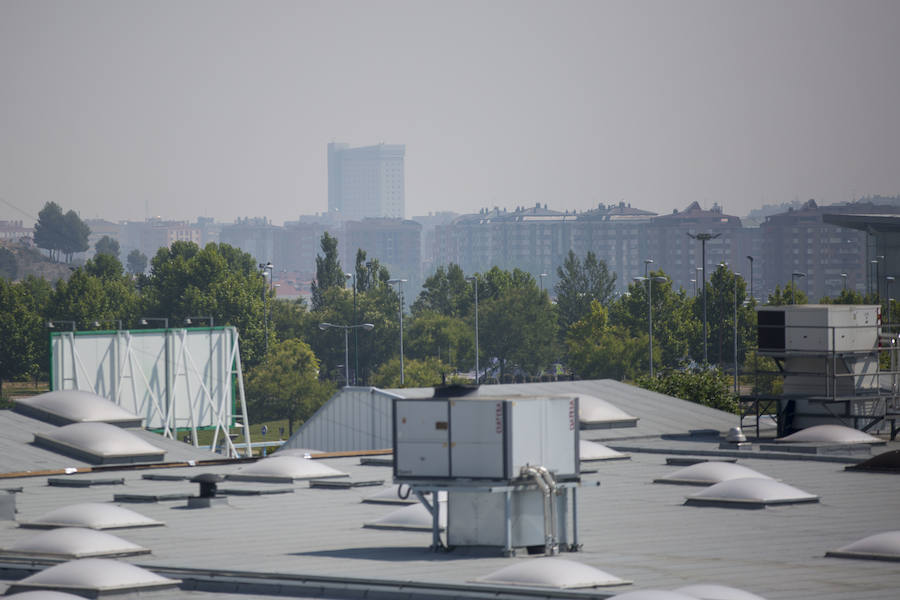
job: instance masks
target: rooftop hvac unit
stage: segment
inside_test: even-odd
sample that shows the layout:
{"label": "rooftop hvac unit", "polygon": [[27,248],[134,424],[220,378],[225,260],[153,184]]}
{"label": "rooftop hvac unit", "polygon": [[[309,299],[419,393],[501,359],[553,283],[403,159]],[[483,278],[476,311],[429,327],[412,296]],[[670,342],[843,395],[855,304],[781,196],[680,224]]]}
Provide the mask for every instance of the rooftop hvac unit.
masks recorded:
{"label": "rooftop hvac unit", "polygon": [[482,480],[505,482],[519,479],[522,466],[542,466],[552,473],[557,480],[576,477],[579,473],[579,438],[577,397],[529,397],[503,398],[459,397],[455,398],[394,399],[394,477],[399,482],[423,480],[433,483],[437,481]]}
{"label": "rooftop hvac unit", "polygon": [[[545,553],[552,554],[560,549],[577,549],[576,497],[575,490],[579,480],[579,450],[578,399],[574,397],[482,397],[465,396],[424,399],[394,399],[394,480],[399,483],[408,483],[434,517],[433,547],[442,547],[438,528],[440,504],[437,500],[437,491],[447,489],[447,540],[450,545],[502,546],[507,555],[515,554],[515,547],[544,546]],[[433,492],[433,500],[430,504],[423,494]],[[569,513],[572,517],[572,535],[568,533]]]}
{"label": "rooftop hvac unit", "polygon": [[784,306],[764,306],[758,308],[758,346],[761,353],[773,355],[794,352],[814,353],[819,352],[840,352],[871,351],[876,349],[881,320],[880,306],[842,305],[788,305]]}

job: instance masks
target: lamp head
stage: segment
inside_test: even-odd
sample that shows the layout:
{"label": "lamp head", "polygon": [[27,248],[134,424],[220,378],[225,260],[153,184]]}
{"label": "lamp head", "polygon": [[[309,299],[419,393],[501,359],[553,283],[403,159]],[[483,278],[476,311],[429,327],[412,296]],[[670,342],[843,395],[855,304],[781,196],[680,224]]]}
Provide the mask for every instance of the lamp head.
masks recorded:
{"label": "lamp head", "polygon": [[374,324],[370,323],[365,323],[363,324],[362,325],[362,329],[367,330],[365,331],[370,331],[374,329]]}
{"label": "lamp head", "polygon": [[332,324],[323,322],[318,325],[319,329],[324,331],[325,330],[329,329],[331,326],[331,325]]}

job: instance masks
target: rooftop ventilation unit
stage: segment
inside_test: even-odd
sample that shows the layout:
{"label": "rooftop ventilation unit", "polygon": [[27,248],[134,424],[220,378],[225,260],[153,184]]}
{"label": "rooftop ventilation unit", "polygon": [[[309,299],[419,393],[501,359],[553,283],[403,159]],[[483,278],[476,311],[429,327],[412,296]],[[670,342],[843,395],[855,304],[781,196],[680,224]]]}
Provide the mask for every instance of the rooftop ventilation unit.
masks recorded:
{"label": "rooftop ventilation unit", "polygon": [[[513,555],[516,547],[543,546],[547,554],[555,554],[560,548],[577,549],[577,528],[573,515],[572,538],[568,536],[568,504],[571,497],[572,515],[576,513],[574,490],[579,478],[578,397],[480,397],[468,395],[422,399],[397,398],[393,400],[394,481],[411,485],[413,492],[433,514],[433,548],[443,547],[439,532],[440,504],[434,500],[439,490],[447,490],[447,541],[450,546],[502,546],[507,555]],[[424,493],[433,493],[432,502],[426,500]]]}
{"label": "rooftop ventilation unit", "polygon": [[880,305],[788,305],[784,306],[764,306],[757,309],[759,355],[772,357],[778,365],[783,382],[781,396],[771,398],[779,403],[779,431],[781,435],[818,424],[844,424],[859,428],[873,427],[883,419],[896,387],[890,374],[879,371],[880,346],[886,343],[881,331]]}

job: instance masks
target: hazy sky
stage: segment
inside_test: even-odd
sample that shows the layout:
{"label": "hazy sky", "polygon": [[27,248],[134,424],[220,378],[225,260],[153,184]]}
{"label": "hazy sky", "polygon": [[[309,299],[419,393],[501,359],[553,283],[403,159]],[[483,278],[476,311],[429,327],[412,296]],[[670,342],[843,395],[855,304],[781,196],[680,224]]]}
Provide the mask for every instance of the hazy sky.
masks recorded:
{"label": "hazy sky", "polygon": [[8,204],[34,216],[51,199],[86,218],[126,219],[267,216],[276,223],[327,209],[326,145],[330,140],[365,146],[381,142],[406,144],[406,216],[441,210],[472,213],[481,207],[547,204],[550,208],[581,210],[622,200],[663,214],[697,200],[706,208],[717,202],[729,213],[741,215],[763,204],[810,198],[828,203],[870,194],[900,194],[900,2],[810,0],[560,2],[492,1],[104,1],[0,0],[0,219],[29,219]]}

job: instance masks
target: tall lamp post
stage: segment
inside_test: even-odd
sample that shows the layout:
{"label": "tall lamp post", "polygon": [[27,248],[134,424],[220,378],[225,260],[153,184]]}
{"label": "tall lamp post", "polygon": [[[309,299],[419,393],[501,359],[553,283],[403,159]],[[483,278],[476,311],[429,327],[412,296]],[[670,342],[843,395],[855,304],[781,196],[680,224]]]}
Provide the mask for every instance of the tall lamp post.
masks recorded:
{"label": "tall lamp post", "polygon": [[268,355],[268,343],[269,339],[268,334],[268,315],[267,298],[269,294],[269,289],[272,284],[273,274],[273,266],[271,262],[267,262],[266,264],[259,263],[259,268],[265,283],[268,276],[268,283],[264,288],[264,324],[265,346],[265,355]]}
{"label": "tall lamp post", "polygon": [[885,279],[886,285],[887,307],[887,322],[889,329],[892,323],[891,318],[891,285],[896,278],[893,276],[886,276]]}
{"label": "tall lamp post", "polygon": [[655,282],[662,283],[668,281],[667,277],[656,276],[651,278],[645,277],[635,277],[634,280],[639,282],[646,281],[648,290],[648,319],[649,341],[649,364],[650,376],[652,379],[654,373],[653,358],[653,339],[652,316],[652,283]]}
{"label": "tall lamp post", "polygon": [[345,387],[349,386],[349,332],[352,328],[353,330],[362,329],[368,331],[374,330],[374,324],[370,323],[366,323],[353,325],[342,325],[323,322],[319,324],[319,329],[324,331],[330,328],[342,329],[344,331],[345,343]]}
{"label": "tall lamp post", "polygon": [[796,304],[796,289],[795,278],[802,278],[806,276],[806,273],[796,271],[792,272],[791,279],[791,304]]}
{"label": "tall lamp post", "polygon": [[844,272],[842,274],[841,272],[842,284],[842,290],[846,291],[848,273]]}
{"label": "tall lamp post", "polygon": [[398,284],[399,298],[399,313],[400,335],[400,381],[401,387],[403,386],[405,381],[404,376],[404,363],[403,340],[403,308],[404,304],[403,291],[403,283],[407,282],[407,279],[389,279],[388,284]]}
{"label": "tall lamp post", "polygon": [[703,233],[693,234],[686,234],[693,239],[701,241],[702,251],[702,290],[703,314],[704,364],[708,363],[708,333],[707,310],[707,300],[706,283],[705,268],[706,270],[705,246],[707,241],[720,237],[722,234]]}
{"label": "tall lamp post", "polygon": [[880,266],[884,259],[884,255],[878,255],[875,262],[876,272],[876,276],[875,281],[876,289],[875,291],[877,300],[880,304],[881,291],[880,293],[880,281],[881,277],[880,274]]}
{"label": "tall lamp post", "polygon": [[[736,396],[738,393],[738,381],[739,377],[738,366],[738,324],[737,301],[737,281],[740,276],[740,273],[734,271],[733,276],[734,311],[733,316],[734,322],[733,336],[734,374],[734,392]],[[752,258],[751,260],[751,268],[752,266]]]}
{"label": "tall lamp post", "polygon": [[479,344],[478,321],[478,280],[477,276],[472,276],[465,279],[474,282],[475,315],[475,382],[478,386],[480,373],[479,366]]}
{"label": "tall lamp post", "polygon": [[653,259],[649,258],[648,259],[644,259],[643,264],[644,262],[645,271],[644,278],[646,279],[649,275],[648,273],[648,269],[649,265],[654,263]]}
{"label": "tall lamp post", "polygon": [[546,273],[541,273],[539,274],[540,286],[540,291],[543,292],[543,279],[549,275]]}
{"label": "tall lamp post", "polygon": [[754,297],[753,294],[753,271],[754,257],[750,255],[746,255],[749,262],[750,272],[749,270],[750,275],[749,286],[749,297],[752,302]]}
{"label": "tall lamp post", "polygon": [[[352,280],[353,300],[353,321],[356,322],[357,318],[357,281],[355,273],[345,273],[345,280]],[[359,369],[358,362],[358,333],[354,330],[354,350],[355,354],[354,369],[354,382],[358,376]]]}

